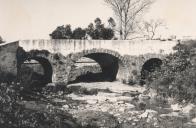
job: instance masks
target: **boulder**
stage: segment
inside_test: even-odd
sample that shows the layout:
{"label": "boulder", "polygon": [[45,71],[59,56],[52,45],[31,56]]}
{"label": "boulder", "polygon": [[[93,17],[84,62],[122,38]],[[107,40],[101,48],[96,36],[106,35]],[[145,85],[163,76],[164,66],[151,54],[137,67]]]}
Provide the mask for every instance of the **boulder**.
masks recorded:
{"label": "boulder", "polygon": [[193,118],[192,121],[194,123],[196,123],[196,118]]}
{"label": "boulder", "polygon": [[76,118],[77,118],[77,122],[83,126],[81,127],[97,128],[102,128],[100,127],[109,128],[116,128],[118,126],[118,122],[116,118],[112,115],[107,112],[95,111],[87,110],[85,111],[84,111],[77,113]]}

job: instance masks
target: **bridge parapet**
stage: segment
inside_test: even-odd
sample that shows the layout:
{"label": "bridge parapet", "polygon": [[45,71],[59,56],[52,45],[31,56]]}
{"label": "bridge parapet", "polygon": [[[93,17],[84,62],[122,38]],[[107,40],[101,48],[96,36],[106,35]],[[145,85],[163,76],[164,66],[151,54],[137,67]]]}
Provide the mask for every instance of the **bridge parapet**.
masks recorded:
{"label": "bridge parapet", "polygon": [[157,54],[168,54],[173,52],[173,47],[178,43],[175,41],[169,41],[149,40],[101,40],[22,40],[20,41],[19,42],[19,46],[24,47],[22,48],[26,51],[35,50],[47,50],[51,53],[60,53],[65,56],[71,53],[75,53],[80,52],[84,50],[98,49],[103,48],[101,49],[106,49],[117,52],[122,55],[130,55],[137,56],[146,54],[150,53]]}

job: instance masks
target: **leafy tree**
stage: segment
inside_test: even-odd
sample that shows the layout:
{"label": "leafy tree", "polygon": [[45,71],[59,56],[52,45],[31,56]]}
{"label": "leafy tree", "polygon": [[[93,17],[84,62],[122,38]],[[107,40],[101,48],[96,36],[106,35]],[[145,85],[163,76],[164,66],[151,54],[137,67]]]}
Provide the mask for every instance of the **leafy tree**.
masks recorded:
{"label": "leafy tree", "polygon": [[[86,39],[88,35],[90,38],[91,39],[108,40],[112,39],[114,37],[114,33],[113,28],[106,28],[102,22],[100,18],[96,18],[94,21],[94,25],[93,23],[90,23],[86,29],[83,29],[79,27],[77,28],[72,32],[71,27],[71,25],[65,25],[67,26],[61,25],[63,26],[58,26],[50,35],[52,39]],[[115,23],[113,19],[110,19],[110,23],[108,23],[114,27],[115,25]]]}
{"label": "leafy tree", "polygon": [[103,28],[102,33],[102,38],[106,40],[111,40],[114,36],[114,31],[110,28]]}
{"label": "leafy tree", "polygon": [[65,25],[67,26],[61,25],[63,26],[58,26],[50,35],[52,39],[71,39],[72,35],[71,25]]}
{"label": "leafy tree", "polygon": [[94,21],[95,25],[95,27],[93,39],[103,39],[103,34],[102,36],[103,32],[104,26],[102,23],[101,19],[100,18],[96,18]]}
{"label": "leafy tree", "polygon": [[94,37],[94,31],[95,29],[93,23],[90,23],[86,29],[86,33],[92,38]]}
{"label": "leafy tree", "polygon": [[102,22],[100,18],[96,18],[94,21],[95,25],[95,28],[94,25],[92,23],[88,26],[87,30],[87,34],[90,35],[92,39],[107,40],[109,40],[113,38],[114,36],[114,31],[110,28],[106,28]]}
{"label": "leafy tree", "polygon": [[116,23],[114,19],[111,17],[108,19],[109,27],[114,30],[115,26],[116,28]]}
{"label": "leafy tree", "polygon": [[73,39],[84,39],[85,38],[86,30],[83,29],[79,27],[77,28],[73,31],[72,38]]}
{"label": "leafy tree", "polygon": [[102,22],[100,18],[97,18],[94,20],[95,26],[96,29],[101,29],[103,26]]}

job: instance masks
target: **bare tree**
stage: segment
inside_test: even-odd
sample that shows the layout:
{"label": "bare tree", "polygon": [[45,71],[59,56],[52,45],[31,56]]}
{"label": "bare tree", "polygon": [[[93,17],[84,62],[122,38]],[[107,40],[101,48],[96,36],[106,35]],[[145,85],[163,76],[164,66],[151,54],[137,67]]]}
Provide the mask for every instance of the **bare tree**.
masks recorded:
{"label": "bare tree", "polygon": [[130,34],[135,32],[137,25],[136,25],[141,16],[148,7],[152,4],[153,0],[104,0],[107,5],[112,8],[116,17],[119,22],[118,28],[117,31],[119,33],[120,37],[120,39],[127,39],[127,38]]}
{"label": "bare tree", "polygon": [[161,27],[165,27],[166,26],[163,20],[160,19],[156,20],[151,19],[150,21],[144,21],[143,26],[143,32],[145,33],[145,37],[146,35],[148,39],[153,39],[155,37],[157,30]]}

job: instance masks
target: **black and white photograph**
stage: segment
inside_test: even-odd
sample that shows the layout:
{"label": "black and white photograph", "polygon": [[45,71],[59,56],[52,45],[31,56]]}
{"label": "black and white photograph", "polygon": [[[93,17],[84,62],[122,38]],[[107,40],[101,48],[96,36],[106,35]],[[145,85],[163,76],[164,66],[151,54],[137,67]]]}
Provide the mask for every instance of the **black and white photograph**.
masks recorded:
{"label": "black and white photograph", "polygon": [[0,128],[196,128],[196,15],[196,0],[0,0]]}

